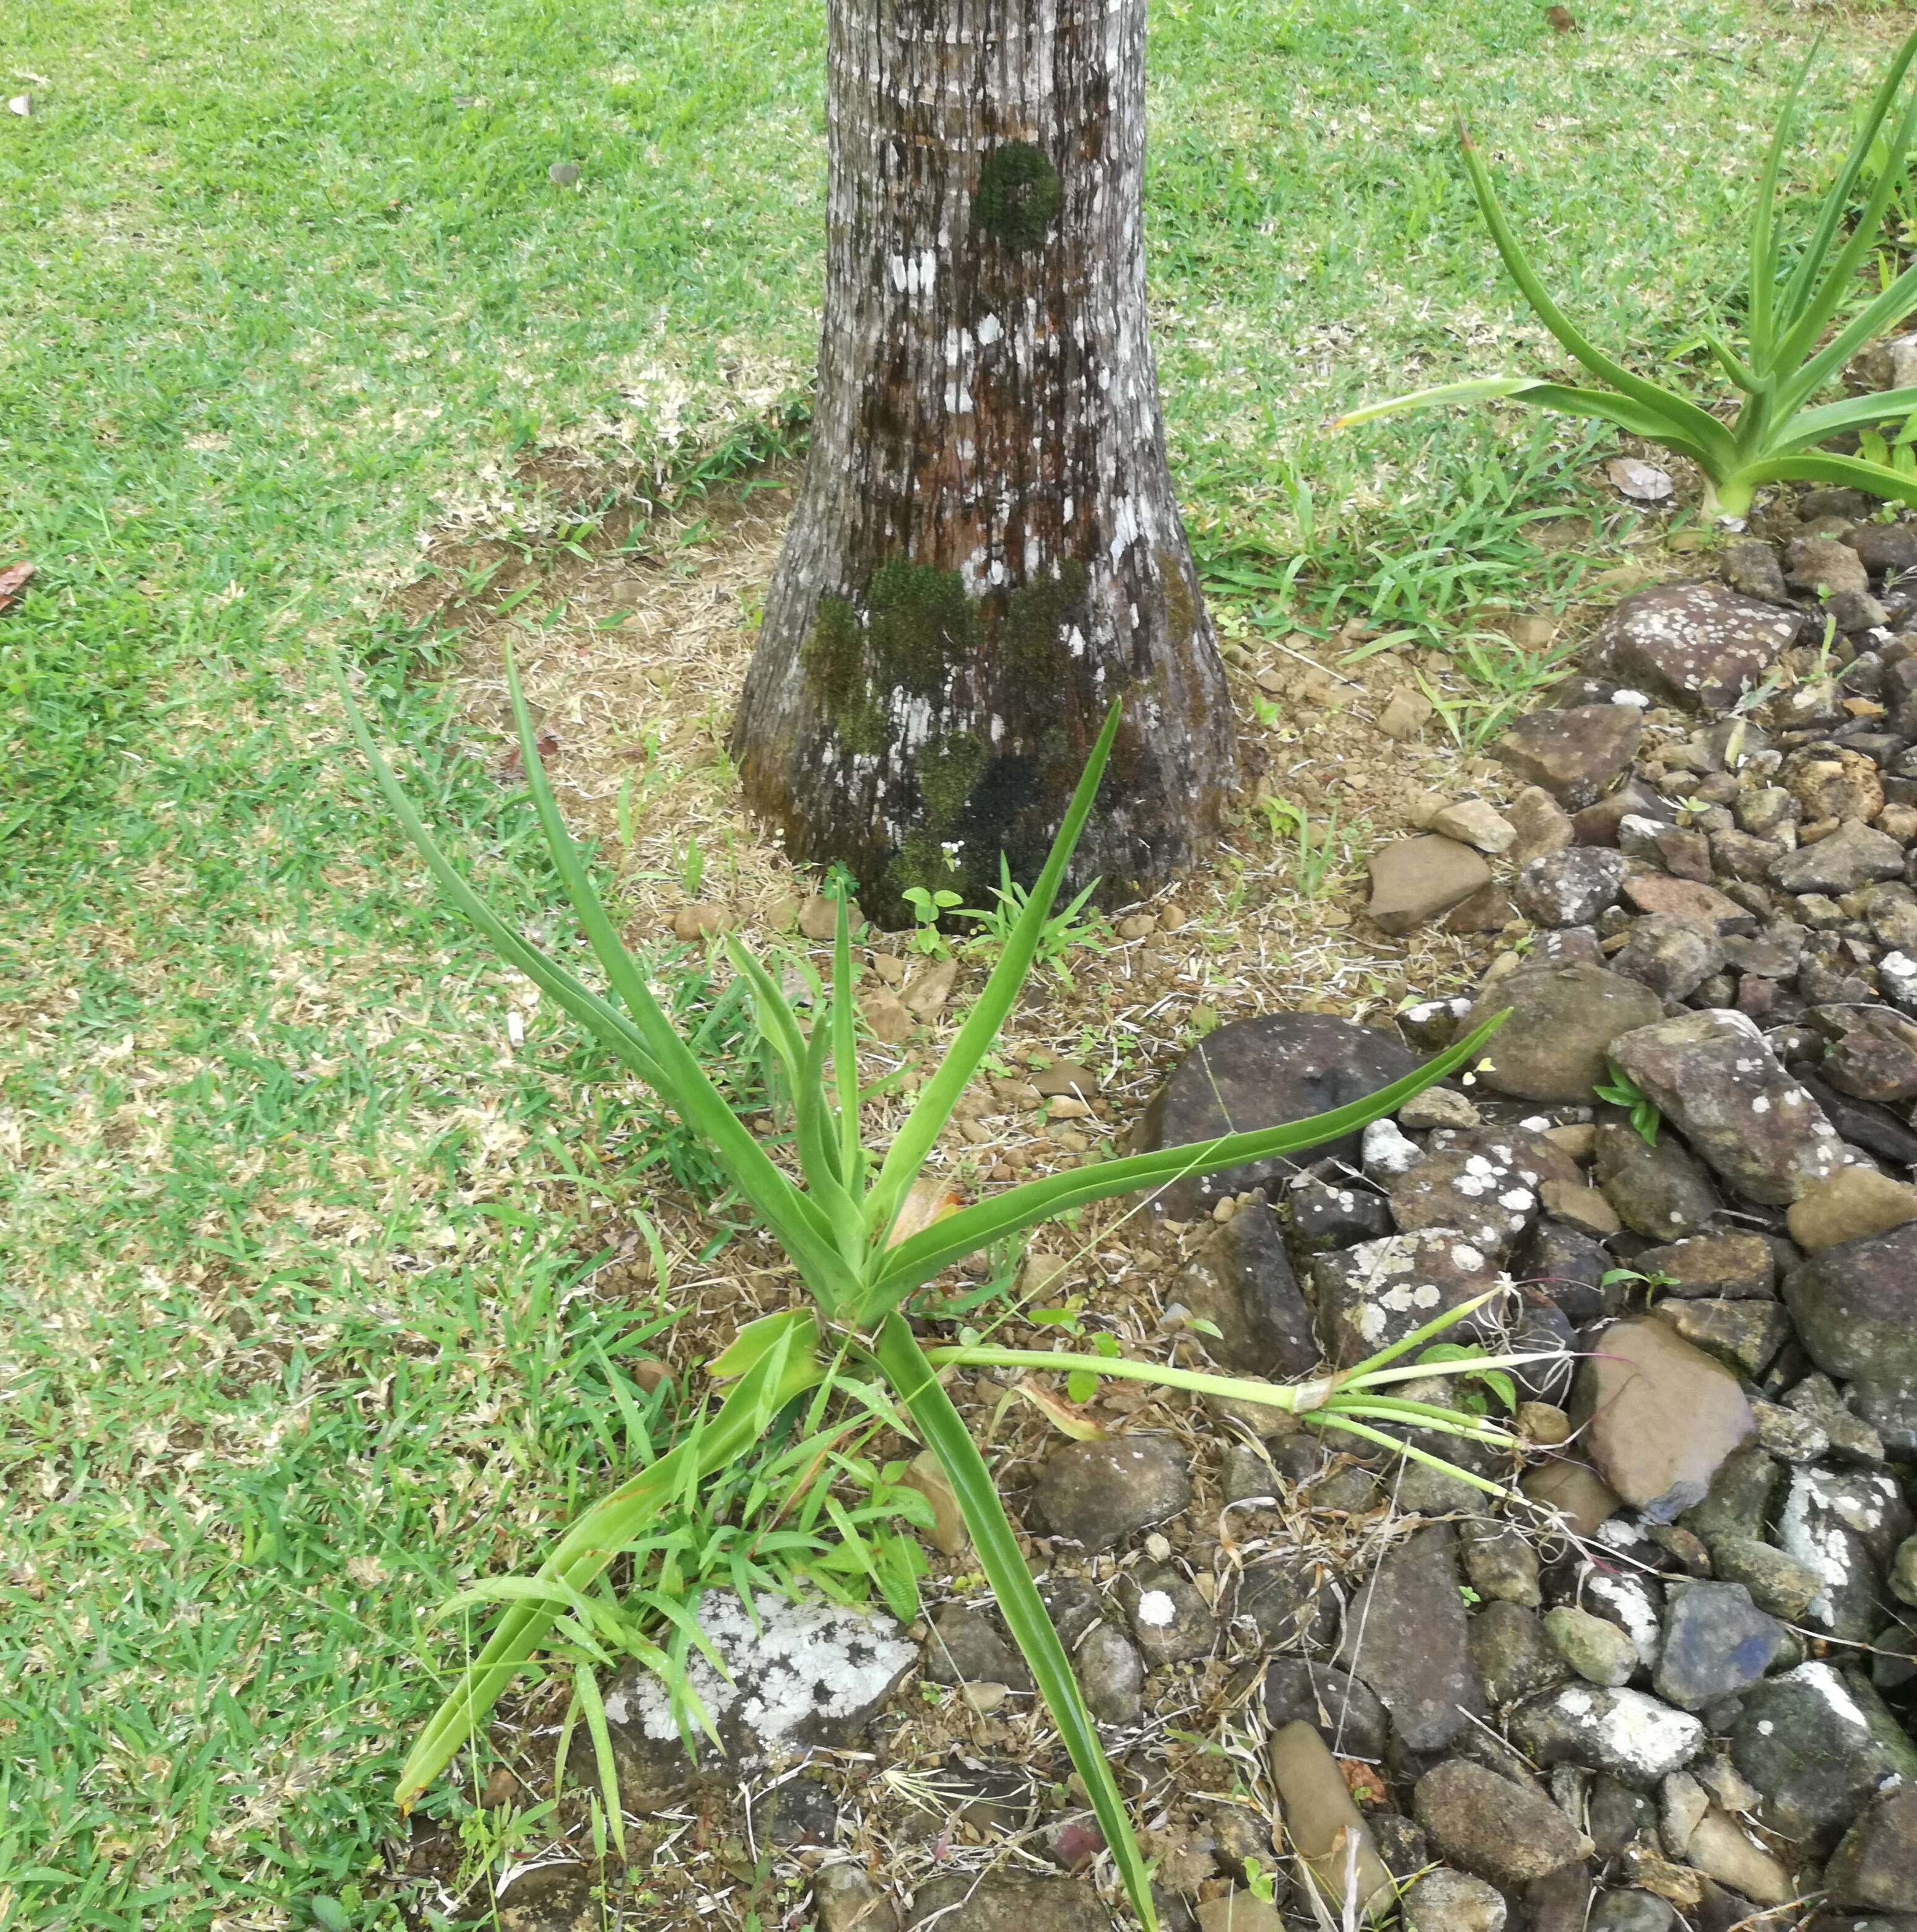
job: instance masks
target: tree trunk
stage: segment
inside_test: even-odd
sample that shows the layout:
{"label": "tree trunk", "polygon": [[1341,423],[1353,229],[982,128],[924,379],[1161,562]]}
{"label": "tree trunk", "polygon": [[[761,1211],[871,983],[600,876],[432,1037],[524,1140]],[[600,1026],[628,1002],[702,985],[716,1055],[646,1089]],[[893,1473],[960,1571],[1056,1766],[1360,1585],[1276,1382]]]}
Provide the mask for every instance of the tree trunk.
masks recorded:
{"label": "tree trunk", "polygon": [[1231,707],[1169,479],[1147,319],[1142,236],[1145,0],[830,0],[829,58],[830,193],[827,283],[811,452],[731,739],[749,807],[780,827],[795,862],[844,861],[874,917],[898,920],[901,893],[915,885],[982,896],[998,880],[1001,850],[1022,879],[1036,872],[1109,702],[1122,698],[1126,721],[1074,872],[1115,903],[1170,877],[1216,839],[1233,776]]}

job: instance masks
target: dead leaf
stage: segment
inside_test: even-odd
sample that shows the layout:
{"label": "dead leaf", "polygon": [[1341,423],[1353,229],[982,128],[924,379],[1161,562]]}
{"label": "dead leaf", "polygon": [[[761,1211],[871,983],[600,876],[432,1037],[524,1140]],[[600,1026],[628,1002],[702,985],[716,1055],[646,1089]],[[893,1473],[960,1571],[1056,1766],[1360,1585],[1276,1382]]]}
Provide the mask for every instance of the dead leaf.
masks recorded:
{"label": "dead leaf", "polygon": [[961,1204],[958,1196],[939,1181],[921,1175],[908,1190],[888,1239],[887,1248],[897,1246],[958,1211]]}
{"label": "dead leaf", "polygon": [[32,97],[28,94],[22,94],[9,98],[7,104],[9,111],[16,116],[25,118],[30,116],[33,110]]}
{"label": "dead leaf", "polygon": [[1362,1805],[1382,1803],[1387,1796],[1386,1789],[1373,1767],[1358,1760],[1341,1759],[1336,1762],[1353,1798]]}
{"label": "dead leaf", "polygon": [[37,566],[31,562],[22,561],[0,570],[0,611],[4,611],[16,600],[26,586],[36,574]]}
{"label": "dead leaf", "polygon": [[956,983],[958,970],[956,961],[948,960],[933,964],[915,975],[901,996],[904,1007],[918,1021],[929,1022],[947,1001]]}
{"label": "dead leaf", "polygon": [[1567,8],[1561,4],[1552,4],[1546,8],[1545,17],[1554,32],[1561,34],[1579,30],[1579,23]]}
{"label": "dead leaf", "polygon": [[1108,1439],[1109,1432],[1082,1410],[1027,1378],[1016,1385],[1010,1393],[1027,1401],[1047,1418],[1060,1432],[1076,1441],[1096,1441]]}
{"label": "dead leaf", "polygon": [[1612,459],[1606,466],[1606,474],[1619,493],[1634,500],[1648,502],[1662,501],[1672,495],[1674,486],[1668,472],[1656,466],[1634,458],[1622,457]]}

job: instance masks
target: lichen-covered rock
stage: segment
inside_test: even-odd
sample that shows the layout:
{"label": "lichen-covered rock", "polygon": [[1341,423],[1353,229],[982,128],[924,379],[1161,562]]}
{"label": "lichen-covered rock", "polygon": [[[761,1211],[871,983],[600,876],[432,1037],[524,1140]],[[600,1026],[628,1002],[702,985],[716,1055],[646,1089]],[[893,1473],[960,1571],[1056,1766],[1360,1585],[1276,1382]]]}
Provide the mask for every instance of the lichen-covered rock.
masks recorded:
{"label": "lichen-covered rock", "polygon": [[1804,1348],[1819,1368],[1836,1378],[1903,1391],[1917,1387],[1917,1221],[1882,1233],[1827,1246],[1787,1275],[1782,1291]]}
{"label": "lichen-covered rock", "polygon": [[1747,1691],[1730,1733],[1732,1763],[1762,1797],[1766,1821],[1786,1838],[1799,1841],[1819,1856],[1828,1853],[1864,1803],[1886,1782],[1917,1783],[1917,1750],[1870,1685],[1859,1676],[1816,1660],[1769,1679]]}
{"label": "lichen-covered rock", "polygon": [[[1349,1105],[1417,1070],[1420,1058],[1390,1034],[1322,1014],[1281,1011],[1222,1027],[1198,1043],[1174,1069],[1148,1107],[1138,1137],[1141,1150],[1211,1140],[1228,1132],[1274,1126]],[[1281,1156],[1204,1177],[1187,1177],[1169,1185],[1156,1198],[1159,1210],[1176,1219],[1198,1220],[1223,1198],[1274,1184],[1301,1166],[1334,1158],[1356,1163],[1360,1137],[1354,1132],[1312,1149],[1300,1161]]]}
{"label": "lichen-covered rock", "polygon": [[1120,1580],[1119,1594],[1130,1619],[1132,1636],[1148,1666],[1190,1661],[1209,1654],[1216,1642],[1217,1622],[1205,1598],[1179,1570],[1167,1564],[1125,1575]]}
{"label": "lichen-covered rock", "polygon": [[1507,1919],[1507,1905],[1497,1888],[1482,1880],[1438,1866],[1417,1880],[1405,1895],[1401,1911],[1406,1932],[1502,1932]]}
{"label": "lichen-covered rock", "polygon": [[[1594,663],[1600,672],[1667,703],[1724,710],[1758,682],[1793,640],[1801,620],[1796,613],[1705,582],[1654,585],[1624,599],[1604,620],[1594,641]],[[1762,545],[1744,544],[1741,554],[1762,550],[1773,572],[1778,570],[1774,554]],[[1756,557],[1745,555],[1739,568],[1759,568]],[[1768,588],[1772,577],[1765,572],[1760,579]]]}
{"label": "lichen-covered rock", "polygon": [[1320,1333],[1326,1356],[1337,1366],[1347,1366],[1406,1336],[1444,1312],[1483,1294],[1498,1284],[1496,1258],[1454,1229],[1428,1228],[1390,1237],[1315,1258],[1310,1265]]}
{"label": "lichen-covered rock", "polygon": [[1842,1143],[1810,1095],[1779,1064],[1760,1030],[1745,1016],[1731,1010],[1710,1010],[1666,1020],[1622,1034],[1611,1043],[1612,1058],[1680,1131],[1690,1146],[1741,1192],[1754,1200],[1784,1204],[1797,1198],[1844,1164]]}
{"label": "lichen-covered rock", "polygon": [[1579,1368],[1571,1412],[1592,1462],[1612,1490],[1654,1522],[1667,1522],[1704,1498],[1726,1457],[1755,1436],[1755,1419],[1736,1377],[1654,1318],[1618,1322],[1605,1330]]}
{"label": "lichen-covered rock", "polygon": [[1774,1250],[1761,1236],[1741,1233],[1723,1233],[1694,1237],[1643,1251],[1635,1264],[1639,1270],[1658,1283],[1660,1295],[1695,1299],[1768,1299],[1774,1294],[1776,1268]]}
{"label": "lichen-covered rock", "polygon": [[1629,866],[1622,852],[1582,845],[1534,860],[1520,869],[1513,891],[1517,910],[1538,926],[1561,928],[1589,925],[1617,899]]}
{"label": "lichen-covered rock", "polygon": [[1039,1472],[1032,1495],[1035,1513],[1049,1531],[1096,1554],[1139,1531],[1180,1513],[1191,1500],[1189,1461],[1169,1438],[1136,1434],[1107,1440],[1061,1443],[1051,1449]]}
{"label": "lichen-covered rock", "polygon": [[1805,1621],[1841,1640],[1865,1642],[1885,1622],[1883,1576],[1899,1544],[1917,1527],[1894,1479],[1886,1472],[1810,1466],[1792,1469],[1778,1522],[1777,1541],[1786,1552],[1818,1574],[1822,1586],[1806,1609]]}
{"label": "lichen-covered rock", "polygon": [[1612,968],[1621,975],[1640,982],[1667,1000],[1684,1000],[1726,964],[1724,942],[1689,921],[1665,914],[1646,915],[1632,923],[1625,945],[1612,956]]}
{"label": "lichen-covered rock", "polygon": [[1508,974],[1481,993],[1466,1020],[1467,1030],[1502,1012],[1509,1016],[1486,1050],[1490,1066],[1478,1076],[1483,1084],[1496,1092],[1541,1102],[1588,1101],[1593,1086],[1606,1078],[1606,1052],[1617,1036],[1649,1025],[1662,1016],[1662,1002],[1648,988],[1598,965],[1574,963],[1523,968]]}
{"label": "lichen-covered rock", "polygon": [[1438,1766],[1419,1779],[1413,1796],[1414,1815],[1443,1856],[1466,1870],[1508,1890],[1527,1884],[1586,1856],[1589,1844],[1550,1801],[1478,1764],[1460,1760]]}
{"label": "lichen-covered rock", "polygon": [[1449,1743],[1484,1706],[1470,1663],[1467,1623],[1459,1585],[1456,1532],[1448,1523],[1418,1530],[1383,1558],[1348,1612],[1340,1662],[1376,1691],[1389,1711],[1395,1732],[1407,1750],[1432,1751]]}
{"label": "lichen-covered rock", "polygon": [[1460,1231],[1473,1245],[1501,1256],[1538,1216],[1540,1187],[1548,1180],[1580,1180],[1576,1166],[1534,1134],[1479,1128],[1442,1146],[1436,1136],[1426,1157],[1386,1183],[1393,1215],[1401,1232],[1440,1227]]}
{"label": "lichen-covered rock", "polygon": [[1691,1761],[1705,1745],[1704,1727],[1699,1720],[1639,1690],[1575,1684],[1519,1708],[1511,1715],[1510,1736],[1520,1748],[1544,1768],[1568,1763],[1608,1773],[1628,1785],[1647,1790]]}
{"label": "lichen-covered rock", "polygon": [[1605,704],[1535,712],[1522,717],[1490,748],[1526,782],[1543,788],[1570,812],[1593,805],[1628,770],[1642,734],[1642,713],[1630,706]]}

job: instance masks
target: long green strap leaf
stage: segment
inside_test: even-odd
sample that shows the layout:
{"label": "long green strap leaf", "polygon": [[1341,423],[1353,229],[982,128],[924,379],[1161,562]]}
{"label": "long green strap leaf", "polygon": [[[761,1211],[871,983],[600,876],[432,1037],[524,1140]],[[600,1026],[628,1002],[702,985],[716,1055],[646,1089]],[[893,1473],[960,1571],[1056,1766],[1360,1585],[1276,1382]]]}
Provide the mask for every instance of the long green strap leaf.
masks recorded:
{"label": "long green strap leaf", "polygon": [[1730,480],[1753,485],[1774,482],[1811,481],[1862,489],[1886,501],[1901,501],[1917,506],[1917,478],[1859,458],[1832,454],[1803,454],[1770,460],[1750,465]]}
{"label": "long green strap leaf", "polygon": [[1917,409],[1917,386],[1905,388],[1846,400],[1800,413],[1790,422],[1786,433],[1766,453],[1768,459],[1812,448],[1838,434],[1907,418]]}
{"label": "long green strap leaf", "polygon": [[1132,1906],[1147,1932],[1156,1932],[1157,1922],[1148,1874],[1093,1720],[1086,1706],[1068,1655],[1037,1592],[982,1456],[902,1318],[893,1312],[880,1325],[875,1352],[878,1364],[944,1468],[1006,1625],[1030,1669],[1088,1796]]}
{"label": "long green strap leaf", "polygon": [[1821,45],[1821,35],[1811,47],[1788,91],[1760,178],[1751,231],[1748,330],[1753,359],[1759,370],[1769,372],[1774,346],[1778,262],[1775,226],[1777,194],[1781,167],[1804,87]]}
{"label": "long green strap leaf", "polygon": [[1077,1205],[1303,1150],[1360,1129],[1477,1057],[1503,1021],[1502,1014],[1403,1079],[1344,1107],[1270,1129],[1226,1135],[1211,1142],[1179,1145],[1060,1174],[1006,1191],[946,1218],[891,1250],[868,1295],[868,1313],[892,1304],[946,1266],[1004,1238]]}
{"label": "long green strap leaf", "polygon": [[1121,706],[1115,701],[1110,707],[1048,855],[996,967],[947,1053],[890,1148],[867,1199],[867,1227],[882,1245],[908,1191],[956,1104],[1016,1002],[1034,960],[1074,848],[1090,812],[1119,724]]}
{"label": "long green strap leaf", "polygon": [[1780,403],[1790,411],[1798,409],[1842,370],[1856,353],[1869,340],[1893,328],[1917,307],[1917,265],[1913,265],[1864,307],[1779,392]]}

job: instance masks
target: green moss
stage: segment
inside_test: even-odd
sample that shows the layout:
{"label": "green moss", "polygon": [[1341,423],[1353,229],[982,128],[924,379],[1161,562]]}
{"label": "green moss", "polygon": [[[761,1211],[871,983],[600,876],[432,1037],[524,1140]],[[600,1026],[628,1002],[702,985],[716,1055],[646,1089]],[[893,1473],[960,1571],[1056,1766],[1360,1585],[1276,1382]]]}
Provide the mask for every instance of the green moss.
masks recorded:
{"label": "green moss", "polygon": [[1199,611],[1197,601],[1178,554],[1168,546],[1160,546],[1155,556],[1164,596],[1168,632],[1172,644],[1180,652],[1188,647],[1198,626]]}
{"label": "green moss", "polygon": [[915,887],[932,892],[963,889],[967,882],[964,874],[946,852],[935,832],[916,830],[907,834],[898,851],[886,866],[885,882],[898,896]]}
{"label": "green moss", "polygon": [[943,734],[928,742],[920,754],[917,776],[926,827],[939,837],[950,838],[990,759],[984,743],[968,732]]}
{"label": "green moss", "polygon": [[1025,142],[1013,141],[994,149],[983,164],[973,202],[973,220],[979,229],[1010,248],[1022,250],[1040,246],[1063,202],[1062,183],[1054,164],[1040,149]]}
{"label": "green moss", "polygon": [[871,578],[866,598],[873,658],[881,680],[904,686],[917,696],[935,697],[942,691],[949,666],[975,646],[977,626],[976,604],[966,592],[960,574],[900,560],[882,566]]}
{"label": "green moss", "polygon": [[1012,593],[1007,602],[1004,620],[1006,656],[1030,686],[1043,689],[1058,685],[1067,674],[1070,656],[1066,634],[1071,625],[1082,620],[1089,574],[1084,564],[1070,560],[1061,566],[1058,577],[1037,579]]}
{"label": "green moss", "polygon": [[801,666],[814,685],[828,711],[835,719],[861,694],[865,682],[859,628],[852,604],[846,598],[830,596],[820,599],[811,629],[801,648]]}

